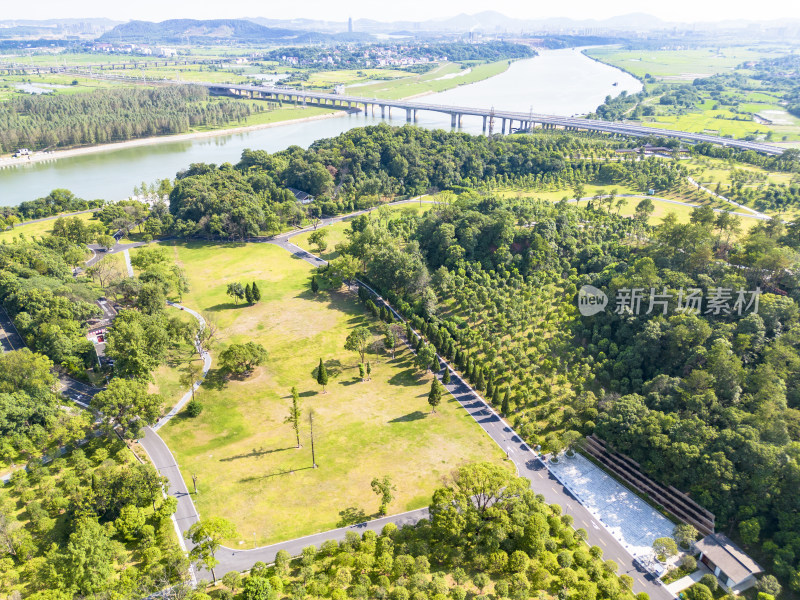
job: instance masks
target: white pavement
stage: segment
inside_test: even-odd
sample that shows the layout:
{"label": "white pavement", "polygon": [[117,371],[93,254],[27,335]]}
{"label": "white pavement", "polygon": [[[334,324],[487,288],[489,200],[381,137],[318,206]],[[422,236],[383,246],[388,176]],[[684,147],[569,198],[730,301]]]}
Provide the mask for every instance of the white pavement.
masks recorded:
{"label": "white pavement", "polygon": [[655,509],[580,454],[575,454],[572,458],[562,455],[556,464],[548,460],[547,467],[562,483],[621,544],[629,553],[636,557],[652,555],[652,545],[656,538],[671,537],[674,524]]}

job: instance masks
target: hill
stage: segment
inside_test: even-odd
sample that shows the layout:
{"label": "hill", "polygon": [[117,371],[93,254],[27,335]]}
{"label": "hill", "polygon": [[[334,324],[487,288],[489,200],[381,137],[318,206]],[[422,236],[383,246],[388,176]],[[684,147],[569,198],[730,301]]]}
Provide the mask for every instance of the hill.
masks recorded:
{"label": "hill", "polygon": [[115,27],[101,36],[98,40],[108,42],[173,43],[186,42],[211,42],[215,41],[303,43],[325,40],[329,35],[283,28],[268,28],[248,20],[230,19],[200,20],[176,19],[157,23],[144,21],[132,21]]}

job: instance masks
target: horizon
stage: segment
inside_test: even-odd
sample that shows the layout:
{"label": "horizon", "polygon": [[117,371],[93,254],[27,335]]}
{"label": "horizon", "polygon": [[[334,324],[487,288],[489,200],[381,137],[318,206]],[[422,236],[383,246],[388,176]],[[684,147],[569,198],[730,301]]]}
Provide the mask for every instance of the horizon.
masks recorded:
{"label": "horizon", "polygon": [[[346,14],[330,3],[313,0],[305,3],[304,15],[296,14],[296,8],[282,6],[265,11],[263,5],[252,0],[239,0],[224,7],[215,6],[199,7],[182,0],[172,3],[167,7],[153,0],[143,0],[134,6],[110,6],[97,0],[77,0],[68,6],[52,0],[44,0],[37,4],[6,6],[2,21],[26,20],[89,19],[107,19],[117,21],[142,21],[157,22],[176,19],[258,19],[326,21],[340,23],[349,19],[385,22],[403,21],[416,22],[446,20],[461,16],[473,16],[484,13],[497,13],[507,18],[529,21],[564,19],[575,21],[600,21],[636,15],[656,18],[667,23],[683,24],[716,23],[733,21],[764,22],[800,19],[800,2],[790,6],[778,0],[767,0],[761,4],[756,18],[749,7],[726,5],[718,0],[698,4],[689,0],[677,0],[667,5],[650,6],[647,11],[643,11],[640,4],[632,0],[612,0],[600,6],[588,0],[572,0],[567,8],[534,7],[510,0],[495,1],[491,8],[476,0],[466,0],[457,4],[448,2],[437,5],[433,8],[420,0],[411,0],[404,11],[404,15],[425,15],[420,17],[398,15],[396,10],[361,1],[350,5]],[[234,10],[238,16],[229,16]]]}

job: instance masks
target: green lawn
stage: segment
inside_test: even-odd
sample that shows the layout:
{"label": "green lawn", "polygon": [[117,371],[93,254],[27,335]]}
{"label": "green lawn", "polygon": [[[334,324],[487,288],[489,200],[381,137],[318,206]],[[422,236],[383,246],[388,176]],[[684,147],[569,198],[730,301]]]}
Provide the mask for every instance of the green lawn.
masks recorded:
{"label": "green lawn", "polygon": [[[427,398],[431,375],[420,375],[410,364],[410,354],[369,356],[373,380],[362,383],[358,376],[358,355],[342,348],[347,334],[356,326],[367,325],[377,332],[377,323],[366,319],[362,308],[350,294],[321,292],[316,298],[309,290],[311,266],[271,244],[217,245],[195,243],[168,246],[186,270],[192,287],[184,304],[210,314],[221,329],[220,345],[213,351],[215,358],[229,342],[259,341],[269,350],[269,360],[246,379],[224,382],[215,371],[197,394],[205,407],[201,416],[193,420],[181,415],[161,430],[163,436],[174,452],[187,481],[196,472],[201,493],[195,499],[201,516],[222,515],[236,523],[240,537],[227,542],[235,547],[252,544],[254,534],[259,545],[334,528],[340,520],[339,512],[350,508],[374,515],[379,501],[370,488],[371,478],[389,475],[397,487],[396,499],[389,508],[393,513],[425,506],[442,478],[461,463],[477,460],[503,461],[503,453],[451,397],[443,402],[436,414],[429,414]],[[285,423],[291,386],[298,386],[305,413],[313,408],[317,415],[314,428],[318,469],[312,469],[308,425],[303,421],[301,450],[296,449],[292,428]],[[255,306],[236,305],[224,294],[228,281],[257,281],[263,300]],[[310,375],[321,357],[333,373],[325,395]]]}
{"label": "green lawn", "polygon": [[[28,238],[35,237],[40,237],[44,235],[48,235],[52,232],[56,219],[55,218],[36,223],[32,223],[25,225],[19,225],[11,229],[0,232],[0,241],[10,241],[19,236],[23,235]],[[84,221],[88,221],[93,215],[90,213],[76,215]],[[70,216],[69,214],[64,216]]]}

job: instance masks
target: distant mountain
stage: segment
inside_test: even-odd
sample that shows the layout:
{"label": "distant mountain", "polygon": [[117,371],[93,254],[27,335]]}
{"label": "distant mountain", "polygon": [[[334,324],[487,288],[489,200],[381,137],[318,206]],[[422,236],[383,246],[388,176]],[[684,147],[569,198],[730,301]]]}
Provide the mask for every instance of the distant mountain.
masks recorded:
{"label": "distant mountain", "polygon": [[196,20],[184,19],[175,19],[158,23],[143,21],[133,21],[119,25],[104,34],[98,39],[103,42],[174,43],[220,42],[225,41],[255,43],[307,43],[337,39],[329,34],[297,29],[266,27],[250,20],[238,19]]}

